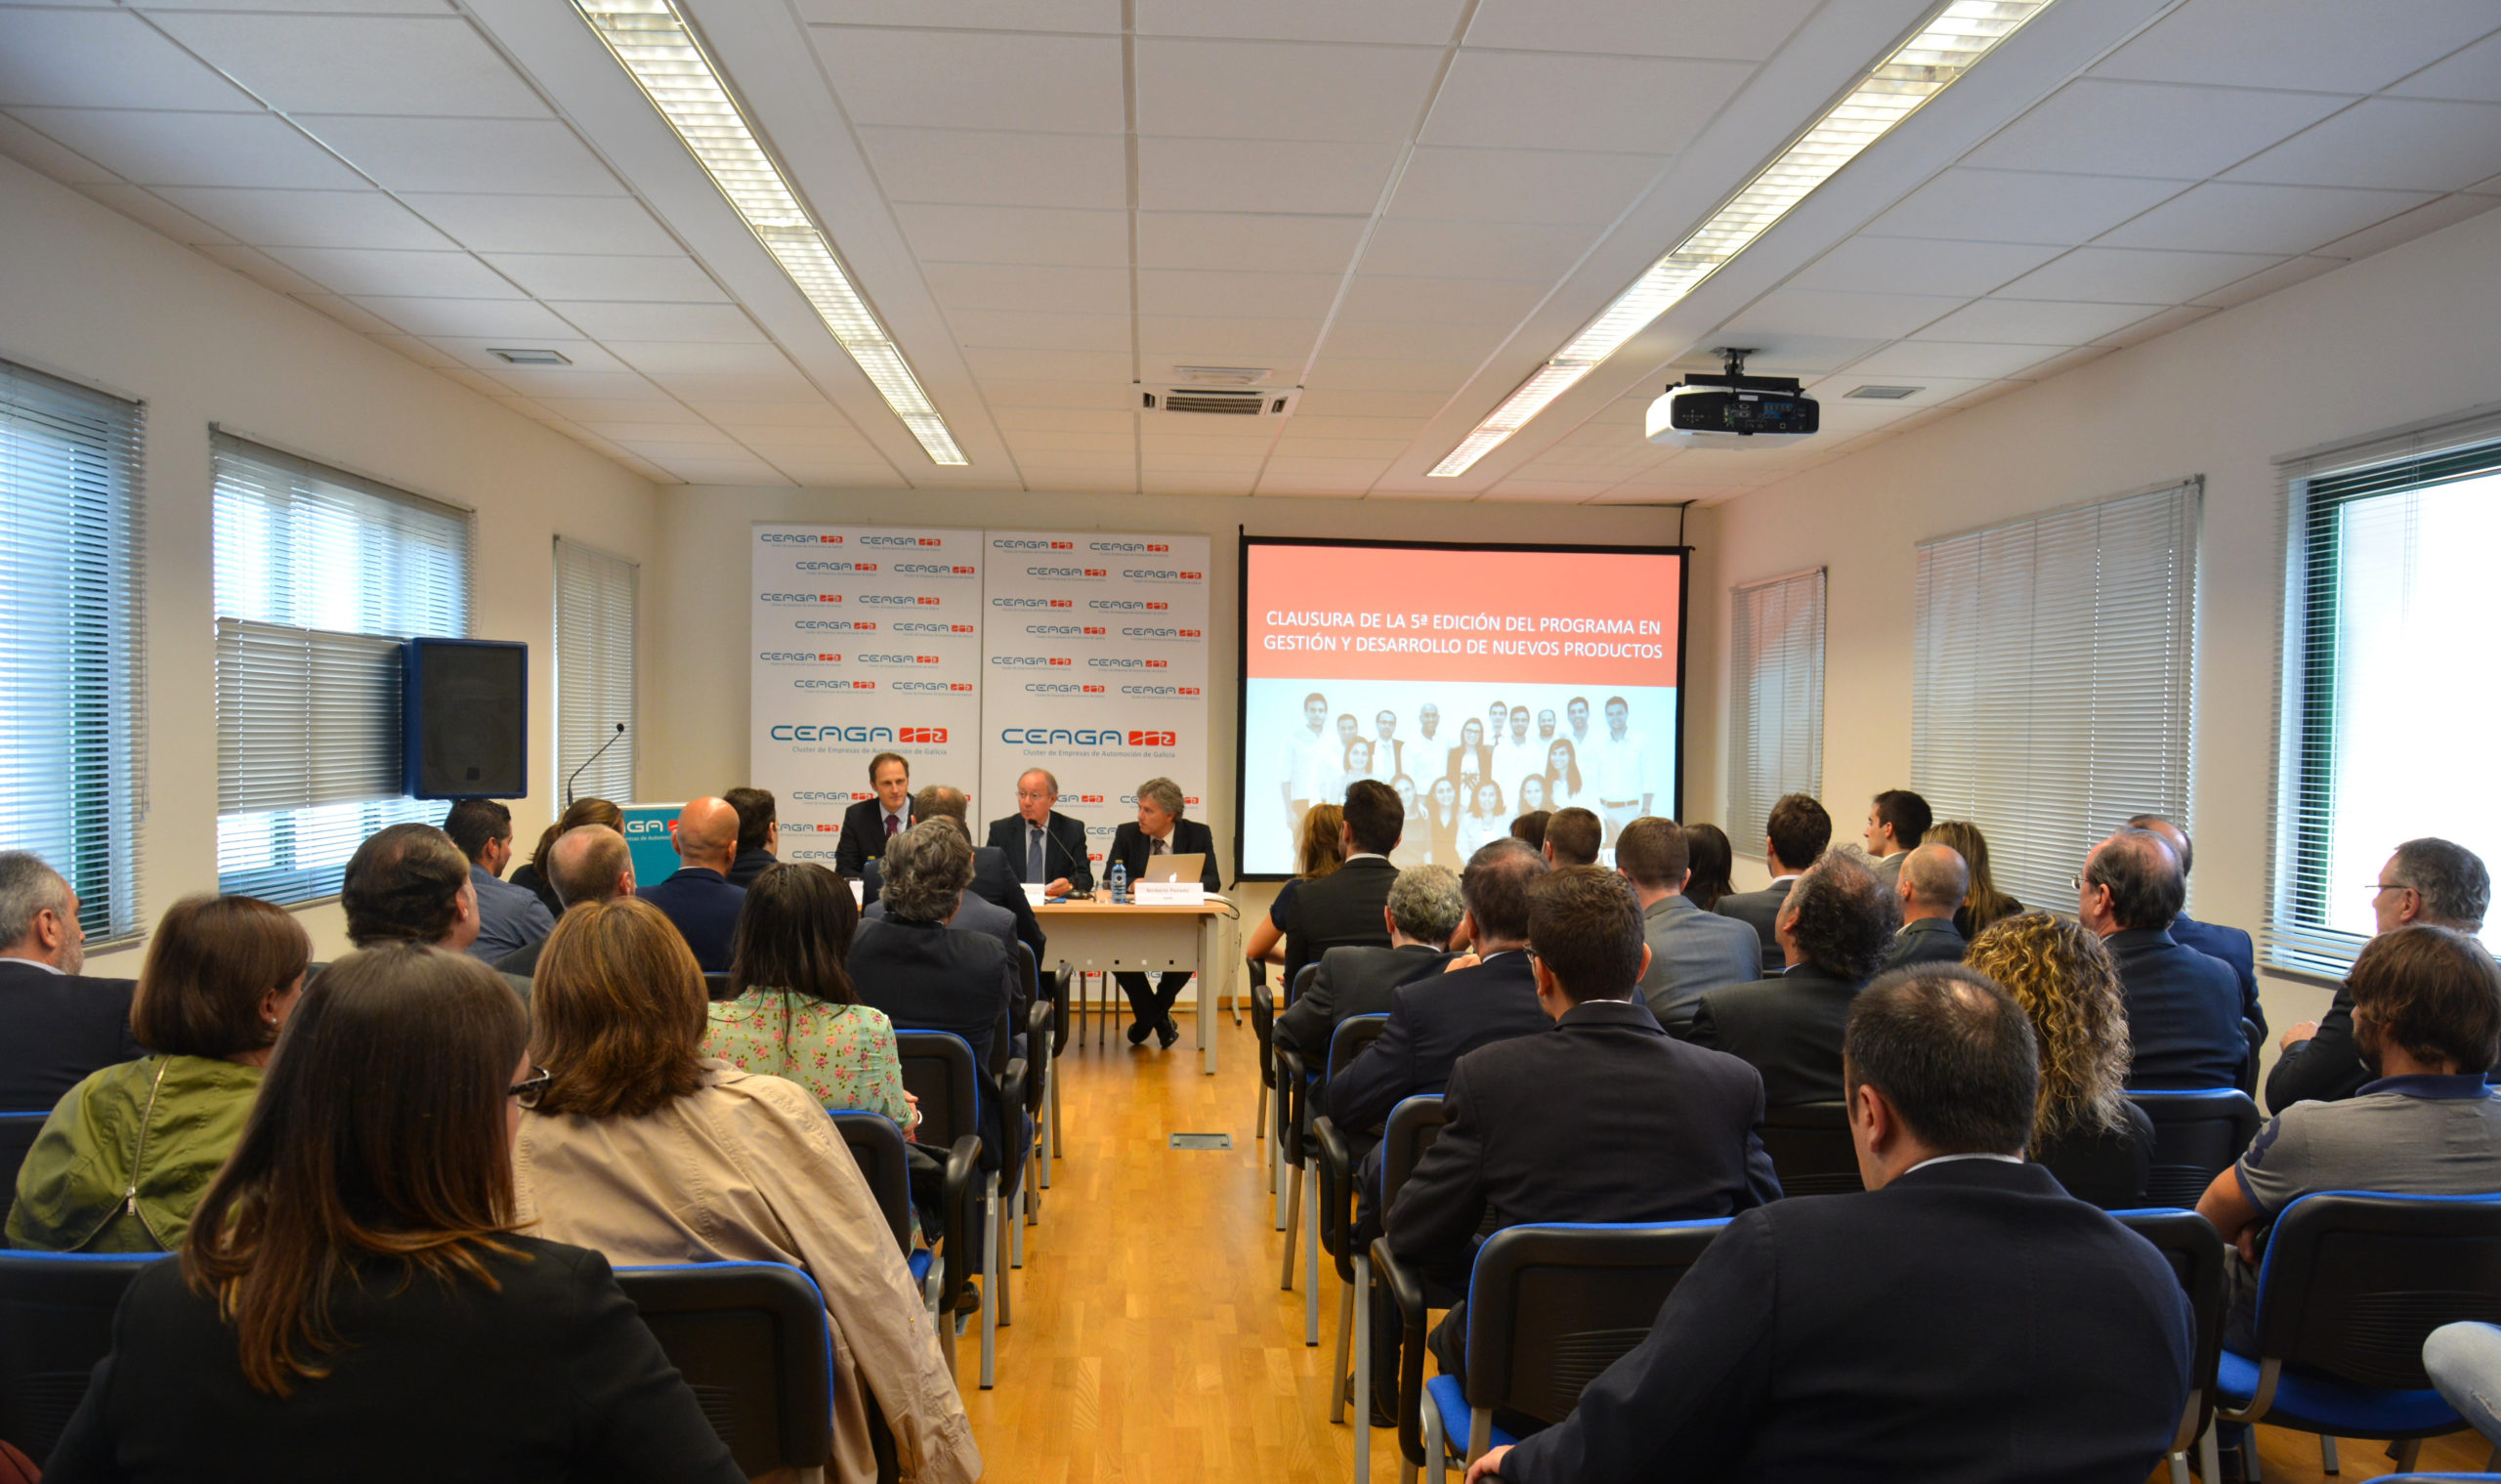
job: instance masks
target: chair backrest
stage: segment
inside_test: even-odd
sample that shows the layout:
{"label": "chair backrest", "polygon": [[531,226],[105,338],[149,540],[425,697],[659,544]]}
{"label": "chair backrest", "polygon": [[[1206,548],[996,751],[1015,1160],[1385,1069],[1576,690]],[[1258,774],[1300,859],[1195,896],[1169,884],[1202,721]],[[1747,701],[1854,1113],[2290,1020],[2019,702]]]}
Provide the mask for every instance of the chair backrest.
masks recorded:
{"label": "chair backrest", "polygon": [[1039,967],[1032,946],[1020,940],[1015,944],[1019,968],[1029,998],[1040,998]]}
{"label": "chair backrest", "polygon": [[2215,1177],[2238,1160],[2256,1134],[2263,1121],[2255,1101],[2237,1088],[2129,1091],[2128,1097],[2146,1113],[2156,1131],[2145,1200],[2151,1205],[2193,1208]]}
{"label": "chair backrest", "polygon": [[1442,1097],[1438,1093],[1406,1097],[1394,1107],[1385,1124],[1381,1145],[1381,1189],[1377,1209],[1385,1212],[1426,1151],[1435,1143],[1445,1123]]}
{"label": "chair backrest", "polygon": [[1846,1103],[1837,1101],[1767,1107],[1760,1137],[1772,1161],[1786,1196],[1855,1193],[1864,1189],[1848,1126]]}
{"label": "chair backrest", "polygon": [[1384,1012],[1344,1017],[1334,1029],[1321,1085],[1326,1087],[1338,1070],[1347,1066],[1384,1031],[1389,1017]]}
{"label": "chair backrest", "polygon": [[45,1111],[0,1112],[0,1176],[5,1176],[5,1183],[0,1183],[0,1209],[14,1197],[18,1174],[27,1154],[49,1114]]}
{"label": "chair backrest", "polygon": [[824,1300],[816,1284],[799,1268],[760,1261],[616,1268],[617,1280],[740,1466],[750,1478],[776,1468],[821,1468],[830,1453],[831,1359]]}
{"label": "chair backrest", "polygon": [[1292,977],[1289,994],[1285,1003],[1288,1008],[1307,992],[1319,968],[1316,960],[1302,965]]}
{"label": "chair backrest", "polygon": [[732,997],[730,988],[730,974],[725,971],[707,971],[703,975],[707,997],[710,1001],[717,1002],[727,1001]]}
{"label": "chair backrest", "polygon": [[914,1221],[910,1185],[910,1156],[902,1130],[883,1114],[866,1110],[832,1110],[830,1115],[837,1130],[854,1157],[907,1258],[911,1252]]}
{"label": "chair backrest", "polygon": [[86,1391],[91,1371],[112,1348],[112,1321],[128,1285],[151,1263],[166,1260],[166,1254],[75,1254],[0,1251],[0,1435],[42,1465]]}
{"label": "chair backrest", "polygon": [[2183,1447],[2193,1442],[2212,1417],[2226,1302],[2225,1249],[2213,1225],[2193,1210],[2175,1208],[2140,1208],[2110,1212],[2114,1218],[2152,1244],[2169,1264],[2190,1305],[2194,1327],[2190,1377],[2196,1392],[2194,1411],[2183,1421]]}
{"label": "chair backrest", "polygon": [[1571,1413],[1588,1383],[1645,1338],[1667,1297],[1727,1222],[1724,1218],[1641,1224],[1534,1224],[1506,1227],[1492,1236],[1477,1255],[1468,1287],[1465,1394],[1471,1407],[1518,1411],[1551,1423]]}
{"label": "chair backrest", "polygon": [[1272,1058],[1273,1029],[1275,1011],[1271,993],[1263,975],[1256,971],[1264,966],[1253,963],[1254,972],[1249,993],[1251,1022],[1259,1053],[1259,1071],[1263,1083],[1271,1087],[1276,1084]]}
{"label": "chair backrest", "polygon": [[2259,1074],[2266,1035],[2254,1021],[2244,1017],[2240,1024],[2247,1051],[2235,1084],[2244,1094],[2256,1098],[2259,1082]]}
{"label": "chair backrest", "polygon": [[940,1152],[964,1135],[982,1136],[979,1079],[970,1043],[952,1032],[909,1031],[899,1029],[895,1034],[904,1088],[917,1098],[922,1121],[919,1141]]}
{"label": "chair backrest", "polygon": [[2366,1386],[2419,1390],[2430,1385],[2420,1356],[2430,1331],[2456,1320],[2501,1324],[2501,1195],[2409,1196],[2359,1192],[2322,1192],[2299,1198],[2276,1219],[2261,1268],[2256,1336],[2260,1357],[2310,1368]]}

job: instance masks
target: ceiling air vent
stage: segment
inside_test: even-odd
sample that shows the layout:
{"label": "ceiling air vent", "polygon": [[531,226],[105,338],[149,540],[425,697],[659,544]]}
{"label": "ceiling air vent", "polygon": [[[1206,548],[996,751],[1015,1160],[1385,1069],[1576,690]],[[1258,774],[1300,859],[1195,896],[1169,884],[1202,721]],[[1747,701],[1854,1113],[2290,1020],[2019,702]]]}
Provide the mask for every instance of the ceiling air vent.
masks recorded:
{"label": "ceiling air vent", "polygon": [[569,358],[554,349],[532,348],[490,348],[487,353],[510,364],[521,365],[572,365]]}
{"label": "ceiling air vent", "polygon": [[1250,418],[1276,417],[1291,414],[1302,389],[1233,388],[1198,385],[1138,386],[1139,407],[1147,413],[1161,415],[1206,415]]}
{"label": "ceiling air vent", "polygon": [[1921,387],[1893,385],[1869,384],[1860,386],[1844,394],[1845,399],[1900,401],[1913,397],[1925,389]]}

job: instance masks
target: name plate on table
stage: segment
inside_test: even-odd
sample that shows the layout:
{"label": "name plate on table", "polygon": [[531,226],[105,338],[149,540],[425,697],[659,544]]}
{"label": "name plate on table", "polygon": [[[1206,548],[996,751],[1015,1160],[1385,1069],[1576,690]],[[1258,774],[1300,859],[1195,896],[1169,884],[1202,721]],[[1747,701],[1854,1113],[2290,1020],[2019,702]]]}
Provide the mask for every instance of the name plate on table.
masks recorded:
{"label": "name plate on table", "polygon": [[1021,883],[1023,892],[1029,905],[1039,907],[1045,903],[1045,885],[1041,883]]}
{"label": "name plate on table", "polygon": [[1207,893],[1204,884],[1196,881],[1140,881],[1132,884],[1131,893],[1137,905],[1186,906],[1195,907],[1205,904]]}

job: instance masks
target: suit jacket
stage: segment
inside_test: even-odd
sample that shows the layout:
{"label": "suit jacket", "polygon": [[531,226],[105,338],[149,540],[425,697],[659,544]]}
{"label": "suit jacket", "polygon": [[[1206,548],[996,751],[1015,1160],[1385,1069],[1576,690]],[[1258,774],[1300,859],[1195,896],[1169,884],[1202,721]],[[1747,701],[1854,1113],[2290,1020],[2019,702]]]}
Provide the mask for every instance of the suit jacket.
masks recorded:
{"label": "suit jacket", "polygon": [[745,1477],[597,1251],[511,1233],[495,1240],[513,1252],[479,1251],[494,1289],[471,1279],[398,1281],[398,1265],[371,1259],[360,1265],[374,1280],[334,1289],[332,1319],[344,1342],[324,1378],[303,1380],[282,1400],[254,1389],[243,1377],[233,1328],[219,1317],[217,1298],[191,1292],[176,1260],[152,1263],[133,1281],[112,1323],[112,1345],[48,1462],[47,1476],[61,1480],[226,1481],[354,1476],[370,1481],[563,1477],[738,1484]]}
{"label": "suit jacket", "polygon": [[2118,969],[2135,1052],[2127,1084],[2134,1089],[2226,1087],[2235,1085],[2249,1051],[2241,1029],[2240,989],[2228,964],[2178,943],[2166,931],[2138,929],[2115,932],[2104,940]]}
{"label": "suit jacket", "polygon": [[1571,1418],[1525,1439],[1507,1456],[1502,1476],[1512,1484],[1615,1484],[1674,1476],[1740,1481],[1840,1477],[1918,1479],[1933,1484],[2138,1484],[2154,1468],[2178,1426],[2190,1381],[2191,1311],[2167,1262],[2152,1246],[2096,1208],[2067,1197],[2039,1166],[1967,1159],[1914,1169],[1873,1193],[1788,1199],[1735,1217],[1663,1305],[1645,1340],[1588,1386]]}
{"label": "suit jacket", "polygon": [[996,1081],[1010,1057],[1011,1009],[1018,996],[1014,966],[995,936],[933,924],[879,918],[863,920],[845,963],[863,1004],[885,1012],[895,1029],[952,1032],[970,1043],[978,1072],[985,1127],[983,1168],[1001,1169],[1000,1154],[1017,1150],[1009,1129],[1021,1125],[1022,1110],[1006,1110]]}
{"label": "suit jacket", "polygon": [[1396,1104],[1406,1096],[1442,1092],[1459,1057],[1483,1045],[1516,1037],[1543,1035],[1552,1027],[1537,1000],[1533,969],[1524,951],[1504,952],[1474,966],[1395,988],[1389,1019],[1381,1036],[1332,1079],[1326,1094],[1327,1112],[1338,1127],[1360,1134],[1380,1126]]}
{"label": "suit jacket", "polygon": [[[886,837],[883,826],[883,811],[874,797],[852,804],[845,812],[837,844],[835,869],[841,875],[859,879],[866,860],[881,857]],[[907,802],[904,828],[919,822]]]}
{"label": "suit jacket", "polygon": [[475,891],[480,924],[479,934],[467,952],[489,964],[552,932],[555,917],[529,887],[506,882],[474,863],[470,874]]}
{"label": "suit jacket", "polygon": [[[1489,1044],[1459,1059],[1442,1093],[1446,1125],[1387,1211],[1385,1229],[1391,1249],[1451,1287],[1464,1287],[1480,1226],[1490,1217],[1494,1228],[1531,1222],[1650,1222],[1724,1216],[1779,1199],[1782,1189],[1759,1135],[1764,1107],[1760,1077],[1736,1058],[1677,1042],[1663,1033],[1640,1000],[1586,1002],[1564,1012],[1550,1033]],[[1569,1117],[1557,1117],[1557,1088],[1572,1087]]]}
{"label": "suit jacket", "polygon": [[[1198,853],[1204,856],[1202,882],[1209,893],[1221,890],[1212,830],[1204,823],[1183,819],[1175,822],[1166,851],[1170,855]],[[1124,865],[1130,884],[1138,881],[1150,858],[1151,841],[1133,821],[1120,826],[1107,852],[1104,869],[1107,876],[1112,864]]]}
{"label": "suit jacket", "polygon": [[1701,996],[1683,1037],[1697,1045],[1727,1052],[1752,1064],[1762,1075],[1767,1102],[1771,1107],[1836,1101],[1844,1097],[1841,1067],[1843,1039],[1851,1002],[1865,982],[1840,978],[1811,963],[1802,963],[1773,978]]}
{"label": "suit jacket", "polygon": [[743,888],[750,886],[763,872],[779,863],[775,855],[759,847],[753,850],[744,850],[738,852],[726,876],[731,884]]}
{"label": "suit jacket", "polygon": [[2233,970],[2240,987],[2241,1015],[2256,1025],[2263,1042],[2268,1031],[2255,975],[2253,936],[2241,929],[2196,921],[2183,912],[2176,916],[2169,930],[2175,941],[2225,962]]}
{"label": "suit jacket", "polygon": [[1285,982],[1290,988],[1302,965],[1317,962],[1327,950],[1340,946],[1387,947],[1390,940],[1384,921],[1384,906],[1399,869],[1383,856],[1351,860],[1326,876],[1303,879],[1296,890],[1286,927]]}
{"label": "suit jacket", "polygon": [[1299,1052],[1314,1071],[1323,1071],[1335,1025],[1347,1017],[1389,1012],[1397,987],[1441,972],[1453,954],[1418,943],[1398,947],[1343,946],[1329,949],[1321,957],[1310,988],[1274,1021],[1273,1039]]}
{"label": "suit jacket", "polygon": [[1909,852],[1907,850],[1871,860],[1867,868],[1880,883],[1889,889],[1898,886],[1899,873]]}
{"label": "suit jacket", "polygon": [[27,960],[0,957],[0,1112],[49,1112],[75,1085],[95,1071],[148,1054],[131,1033],[130,1015],[135,980],[56,974]]}
{"label": "suit jacket", "polygon": [[1761,949],[1761,968],[1765,974],[1778,974],[1785,962],[1785,952],[1777,942],[1775,931],[1776,920],[1795,878],[1777,880],[1761,891],[1730,894],[1721,898],[1713,910],[1719,914],[1743,921],[1756,929]]}
{"label": "suit jacket", "polygon": [[721,871],[705,868],[682,868],[662,882],[638,887],[636,895],[660,909],[677,926],[704,972],[728,972],[734,953],[736,929],[745,896],[744,888],[729,884]]}
{"label": "suit jacket", "polygon": [[1707,911],[1680,894],[1663,898],[1644,910],[1644,937],[1652,957],[1637,987],[1652,1015],[1663,1023],[1687,1008],[1702,993],[1753,982],[1761,976],[1759,941],[1747,923]]}
{"label": "suit jacket", "polygon": [[1922,918],[1906,923],[1897,933],[1886,955],[1883,968],[1887,971],[1913,965],[1936,962],[1962,962],[1969,945],[1950,918]]}
{"label": "suit jacket", "polygon": [[[1054,811],[1048,817],[1044,856],[1046,870],[1041,884],[1061,876],[1068,878],[1075,893],[1081,895],[1092,892],[1095,880],[1088,857],[1085,826],[1076,818]],[[1013,881],[1023,882],[1026,863],[1025,821],[1017,815],[990,824],[988,845],[1000,851],[1008,864]]]}
{"label": "suit jacket", "polygon": [[[1047,941],[1019,883],[1013,877],[1007,856],[992,847],[980,847],[974,852],[974,872],[960,908],[949,925],[1003,934],[1012,961],[1015,945],[1021,942],[1032,949],[1039,974]],[[881,912],[882,872],[879,858],[864,861],[861,876],[865,915]]]}
{"label": "suit jacket", "polygon": [[2294,1103],[2307,1100],[2335,1101],[2349,1098],[2375,1076],[2363,1063],[2353,1038],[2353,1000],[2349,987],[2339,984],[2329,1012],[2319,1021],[2313,1038],[2285,1049],[2267,1077],[2265,1090],[2268,1111],[2279,1114]]}

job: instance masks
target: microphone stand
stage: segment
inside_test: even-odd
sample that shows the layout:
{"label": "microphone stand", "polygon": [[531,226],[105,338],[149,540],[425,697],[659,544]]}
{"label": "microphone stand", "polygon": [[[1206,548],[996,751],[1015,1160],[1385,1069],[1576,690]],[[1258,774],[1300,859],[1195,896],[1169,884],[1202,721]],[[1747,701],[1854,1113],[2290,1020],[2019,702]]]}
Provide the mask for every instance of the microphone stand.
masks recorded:
{"label": "microphone stand", "polygon": [[565,807],[570,809],[573,801],[573,786],[580,773],[584,771],[623,735],[626,729],[626,724],[620,721],[615,724],[614,734],[567,778],[565,791]]}

